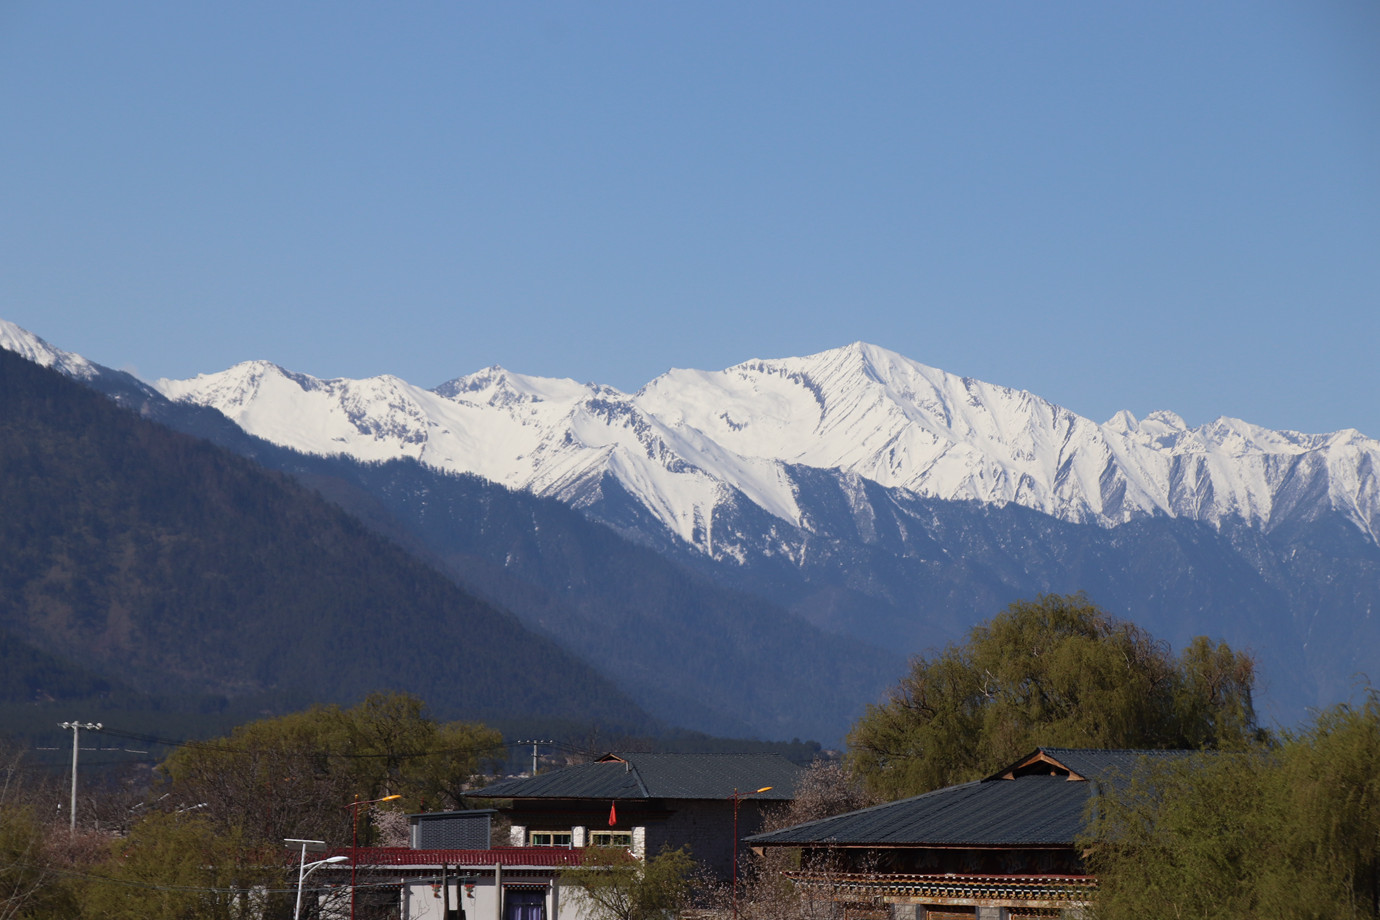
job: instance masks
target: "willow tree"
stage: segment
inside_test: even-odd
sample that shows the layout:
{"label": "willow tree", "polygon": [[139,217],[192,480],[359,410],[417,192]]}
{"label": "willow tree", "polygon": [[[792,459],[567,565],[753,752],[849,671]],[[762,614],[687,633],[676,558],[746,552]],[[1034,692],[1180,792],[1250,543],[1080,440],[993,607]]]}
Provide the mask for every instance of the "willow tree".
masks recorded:
{"label": "willow tree", "polygon": [[304,712],[253,722],[235,729],[227,738],[185,746],[170,756],[161,768],[168,782],[168,802],[185,807],[197,806],[228,832],[240,833],[246,842],[280,844],[283,837],[316,838],[348,843],[352,824],[348,803],[399,794],[396,809],[415,810],[457,807],[466,784],[491,760],[502,756],[501,734],[478,723],[438,723],[426,716],[422,702],[405,694],[374,694],[354,707],[318,706]]}
{"label": "willow tree", "polygon": [[1033,601],[1017,601],[991,620],[972,629],[964,645],[952,645],[935,655],[918,657],[885,702],[869,707],[848,736],[849,763],[873,794],[889,799],[978,778],[1039,746],[1150,749],[1243,747],[1259,735],[1251,699],[1255,665],[1249,655],[1199,637],[1176,660],[1167,645],[1132,623],[1115,618],[1080,595],[1044,595]]}
{"label": "willow tree", "polygon": [[1380,779],[1374,766],[1380,761],[1380,705],[1373,692],[1362,706],[1340,705],[1321,713],[1309,728],[1285,736],[1279,744],[1245,753],[1209,753],[1168,763],[1147,764],[1124,781],[1105,785],[1082,844],[1099,882],[1094,914],[1101,920],[1147,917],[1211,917],[1229,920],[1380,917]]}

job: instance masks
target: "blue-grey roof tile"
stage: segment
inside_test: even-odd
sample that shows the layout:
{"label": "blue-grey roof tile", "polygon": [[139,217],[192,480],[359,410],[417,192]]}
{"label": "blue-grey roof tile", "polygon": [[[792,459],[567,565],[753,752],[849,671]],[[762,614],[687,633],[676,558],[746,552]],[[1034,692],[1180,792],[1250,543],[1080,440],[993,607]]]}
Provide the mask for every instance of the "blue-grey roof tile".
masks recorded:
{"label": "blue-grey roof tile", "polygon": [[1015,765],[980,781],[949,787],[914,797],[747,838],[754,844],[777,845],[831,844],[840,845],[923,846],[1047,846],[1072,845],[1084,826],[1087,803],[1105,777],[1129,776],[1145,757],[1182,756],[1189,752],[1101,751],[1045,748],[1036,752],[1089,781],[1070,779],[1068,775],[1018,775],[1013,779],[1003,778]]}
{"label": "blue-grey roof tile", "polygon": [[[779,801],[792,799],[801,769],[778,755],[772,754],[618,754],[599,762],[567,768],[534,777],[502,781],[472,793],[476,797],[511,798],[675,799],[730,799],[736,789],[741,794],[752,794],[753,798]],[[753,793],[764,785],[774,787],[767,792]]]}

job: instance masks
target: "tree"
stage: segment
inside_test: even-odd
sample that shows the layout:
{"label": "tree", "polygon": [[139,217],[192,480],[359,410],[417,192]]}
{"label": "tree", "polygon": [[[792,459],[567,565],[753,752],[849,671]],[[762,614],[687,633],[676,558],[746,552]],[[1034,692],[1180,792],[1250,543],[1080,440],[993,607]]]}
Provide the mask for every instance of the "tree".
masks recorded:
{"label": "tree", "polygon": [[690,893],[690,877],[694,864],[687,848],[672,850],[666,847],[658,854],[644,861],[637,860],[623,849],[595,847],[586,850],[581,865],[562,872],[561,883],[578,891],[585,904],[587,914],[599,920],[657,920],[680,910],[687,904]]}
{"label": "tree", "polygon": [[1095,909],[1099,920],[1152,916],[1174,917],[1255,918],[1380,918],[1380,779],[1375,768],[1380,759],[1380,706],[1373,691],[1363,706],[1340,705],[1320,714],[1312,726],[1271,748],[1261,747],[1247,752],[1206,754],[1169,764],[1148,765],[1126,781],[1105,787],[1085,840],[1089,867],[1100,879]]}
{"label": "tree", "polygon": [[458,807],[465,784],[501,751],[501,734],[482,725],[459,722],[439,725],[425,716],[422,702],[406,694],[374,694],[349,710],[332,705],[240,726],[227,739],[180,748],[162,764],[171,802],[185,806],[201,805],[224,831],[241,834],[248,845],[279,845],[285,837],[313,837],[347,843],[353,837],[348,803],[395,794],[403,796],[394,807],[414,811],[429,807]]}
{"label": "tree", "polygon": [[35,818],[30,808],[0,801],[0,920],[13,920],[62,915],[72,909],[71,897],[50,853],[45,829]]}
{"label": "tree", "polygon": [[3,743],[0,747],[0,920],[15,920],[70,915],[75,912],[75,903],[68,880],[61,870],[71,865],[68,851],[75,849],[75,840],[68,835],[66,826],[55,828],[40,821],[40,802],[54,791],[44,777],[28,769],[22,751]]}
{"label": "tree", "polygon": [[[239,835],[228,835],[208,816],[195,813],[155,813],[144,817],[126,838],[113,841],[110,860],[88,879],[81,897],[84,916],[106,920],[246,920],[263,917],[270,904],[277,904],[279,914],[289,905],[286,892],[288,875],[285,859],[265,859],[263,848],[247,848]],[[281,857],[281,846],[266,852]]]}
{"label": "tree", "polygon": [[762,832],[769,832],[867,807],[878,803],[840,762],[817,759],[801,774],[794,791],[794,798],[782,808],[769,812],[765,817]]}
{"label": "tree", "polygon": [[1035,601],[1017,601],[990,621],[972,629],[964,646],[950,646],[935,656],[918,658],[884,704],[870,706],[849,734],[849,764],[874,795],[889,798],[915,794],[975,778],[1040,746],[1122,748],[1243,747],[1258,734],[1251,698],[1255,667],[1249,655],[1197,639],[1176,662],[1166,646],[1132,623],[1116,619],[1080,595],[1043,595]]}
{"label": "tree", "polygon": [[[736,913],[745,920],[833,920],[847,915],[848,897],[833,883],[843,875],[842,862],[833,854],[820,854],[808,865],[813,880],[809,886],[796,885],[784,873],[803,868],[800,850],[771,846],[758,855],[747,851],[738,884]],[[800,777],[792,802],[765,815],[763,831],[769,832],[859,809],[877,803],[841,763],[816,759]],[[708,900],[721,911],[733,910],[733,892],[721,885]]]}

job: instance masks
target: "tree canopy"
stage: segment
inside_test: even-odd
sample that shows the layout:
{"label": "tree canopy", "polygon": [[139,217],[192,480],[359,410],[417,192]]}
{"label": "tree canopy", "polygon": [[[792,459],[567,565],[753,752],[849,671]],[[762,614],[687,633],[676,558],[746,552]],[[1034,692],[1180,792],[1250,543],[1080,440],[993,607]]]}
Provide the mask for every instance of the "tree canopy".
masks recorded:
{"label": "tree canopy", "polygon": [[1210,753],[1172,763],[1148,765],[1123,784],[1109,784],[1100,798],[1085,846],[1090,867],[1100,878],[1095,914],[1103,920],[1148,916],[1238,918],[1380,917],[1380,781],[1375,768],[1380,759],[1380,705],[1373,692],[1362,706],[1342,705],[1323,712],[1309,729],[1285,737],[1278,746],[1231,754]]}
{"label": "tree canopy", "polygon": [[1259,735],[1252,702],[1254,663],[1250,655],[1199,636],[1175,659],[1166,645],[1132,623],[1115,618],[1080,595],[1044,595],[1033,601],[1017,601],[986,623],[973,627],[965,644],[949,647],[929,657],[918,657],[885,702],[870,707],[848,735],[849,763],[873,794],[891,799],[977,778],[1039,746],[1160,749],[1241,748]]}
{"label": "tree canopy", "polygon": [[278,844],[286,837],[311,838],[348,842],[351,822],[348,803],[400,794],[396,809],[458,808],[465,785],[489,759],[502,756],[500,733],[477,723],[437,723],[425,716],[422,702],[409,694],[379,693],[346,710],[332,705],[243,725],[222,741],[184,746],[169,757],[162,767],[174,799],[190,804],[202,803],[227,832],[243,834],[248,841]]}

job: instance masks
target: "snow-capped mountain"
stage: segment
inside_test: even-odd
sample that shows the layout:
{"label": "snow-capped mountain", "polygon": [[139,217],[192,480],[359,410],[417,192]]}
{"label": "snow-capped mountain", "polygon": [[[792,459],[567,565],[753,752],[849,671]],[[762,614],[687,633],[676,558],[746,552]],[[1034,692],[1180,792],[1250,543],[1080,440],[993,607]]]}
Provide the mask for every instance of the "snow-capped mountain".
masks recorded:
{"label": "snow-capped mountain", "polygon": [[[131,410],[310,482],[375,526],[451,566],[458,582],[511,604],[520,617],[624,679],[640,698],[659,698],[666,669],[683,669],[679,650],[737,637],[669,703],[680,720],[707,700],[731,712],[764,686],[780,692],[755,708],[775,719],[811,719],[822,703],[790,681],[808,673],[826,692],[839,720],[864,703],[883,659],[954,641],[1015,598],[1080,590],[1177,647],[1204,633],[1259,655],[1268,712],[1288,725],[1310,708],[1343,701],[1380,668],[1380,463],[1380,444],[1352,430],[1320,435],[1273,431],[1226,418],[1194,429],[1167,411],[1138,420],[1125,411],[1100,425],[1028,393],[951,375],[873,346],[856,344],[806,357],[752,361],[718,372],[673,370],[634,392],[489,368],[428,390],[394,378],[318,380],[260,361],[154,388],[51,346],[17,327],[0,322],[0,345],[82,380]],[[577,537],[535,493],[573,507],[620,536]],[[804,639],[794,659],[763,638],[774,628]],[[607,570],[588,571],[585,550],[595,544]],[[610,589],[639,572],[634,598]],[[736,600],[704,594],[702,577]],[[447,473],[470,472],[517,492]],[[767,676],[762,661],[793,663]],[[419,463],[360,464],[403,458]]]}
{"label": "snow-capped mountain", "polygon": [[8,321],[0,319],[0,348],[13,352],[43,367],[50,367],[74,379],[88,382],[99,374],[99,367],[81,356],[56,348],[41,338]]}
{"label": "snow-capped mountain", "polygon": [[1125,411],[1101,425],[1026,392],[949,374],[872,345],[857,343],[806,357],[751,361],[722,371],[672,370],[631,395],[606,386],[520,375],[495,366],[427,390],[393,377],[320,380],[257,361],[188,380],[159,380],[154,386],[171,399],[217,408],[253,435],[306,452],[378,460],[407,456],[442,470],[471,472],[508,486],[585,507],[597,504],[614,482],[675,537],[717,558],[741,554],[740,535],[717,527],[726,510],[748,502],[787,524],[808,530],[796,467],[830,470],[924,497],[1022,505],[1070,522],[1110,526],[1155,514],[1219,524],[1233,518],[1266,530],[1288,515],[1338,511],[1375,542],[1380,531],[1380,443],[1350,429],[1321,436],[1270,430],[1227,418],[1193,429],[1169,411],[1138,420]]}

